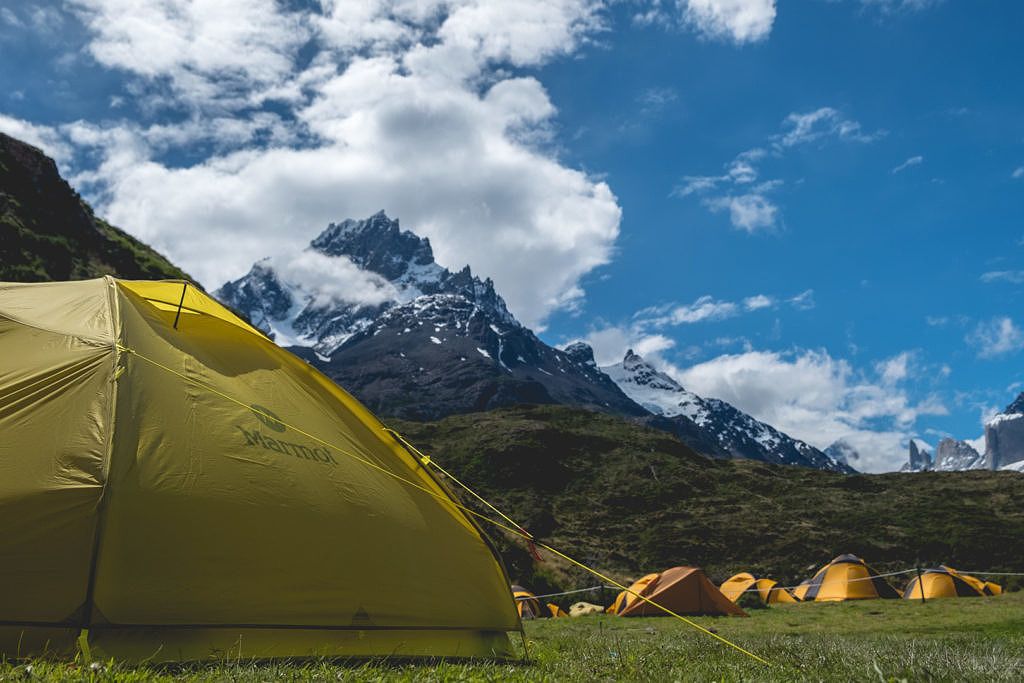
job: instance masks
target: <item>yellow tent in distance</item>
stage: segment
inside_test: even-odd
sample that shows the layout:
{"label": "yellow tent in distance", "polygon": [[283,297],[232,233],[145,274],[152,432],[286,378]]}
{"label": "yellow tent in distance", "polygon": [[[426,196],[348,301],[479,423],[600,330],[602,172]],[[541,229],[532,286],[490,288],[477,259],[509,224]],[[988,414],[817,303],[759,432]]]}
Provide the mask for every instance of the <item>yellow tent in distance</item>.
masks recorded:
{"label": "yellow tent in distance", "polygon": [[751,573],[743,572],[735,575],[726,580],[720,587],[721,592],[736,604],[746,595],[755,595],[766,605],[785,603],[794,603],[798,601],[784,588],[777,588],[777,582],[767,578],[755,578]]}
{"label": "yellow tent in distance", "polygon": [[315,656],[414,656],[511,657],[508,633],[522,629],[505,570],[485,535],[437,480],[356,400],[301,360],[283,350],[199,290],[182,282],[130,282],[108,278],[66,283],[0,284],[0,599],[0,657],[33,656],[43,651],[71,653],[83,631],[94,657],[152,661]]}
{"label": "yellow tent in distance", "polygon": [[984,595],[983,584],[975,579],[975,582],[967,581],[965,577],[945,567],[924,570],[919,577],[915,576],[909,581],[903,593],[903,599],[930,599],[952,597],[980,597]]}
{"label": "yellow tent in distance", "polygon": [[812,578],[805,581],[793,591],[794,597],[802,601],[840,601],[858,599],[899,598],[900,594],[861,559],[855,555],[845,554],[837,557],[818,571]]}

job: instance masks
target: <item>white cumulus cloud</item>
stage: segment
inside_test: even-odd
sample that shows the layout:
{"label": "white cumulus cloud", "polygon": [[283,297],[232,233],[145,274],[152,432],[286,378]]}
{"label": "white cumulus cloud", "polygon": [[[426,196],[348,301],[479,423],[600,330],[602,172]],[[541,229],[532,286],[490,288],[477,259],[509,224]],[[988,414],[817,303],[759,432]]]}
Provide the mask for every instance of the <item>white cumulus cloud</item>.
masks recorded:
{"label": "white cumulus cloud", "polygon": [[[240,275],[261,257],[299,250],[331,221],[365,217],[381,209],[401,218],[405,227],[430,238],[439,262],[455,269],[469,263],[478,274],[492,277],[517,316],[527,325],[540,326],[553,310],[579,305],[582,276],[610,260],[622,212],[607,183],[560,161],[548,144],[556,109],[542,84],[530,75],[510,75],[508,67],[530,67],[572,52],[604,28],[598,0],[520,0],[498,3],[476,0],[369,0],[359,3],[326,1],[310,8],[264,0],[73,0],[69,4],[88,29],[87,49],[100,64],[123,73],[142,110],[141,120],[73,121],[57,128],[19,131],[59,153],[58,142],[92,150],[101,162],[80,168],[74,178],[96,200],[103,215],[158,248],[211,288]],[[171,151],[204,149],[202,157],[183,165],[166,160]]]}
{"label": "white cumulus cloud", "polygon": [[875,374],[857,372],[848,361],[833,357],[825,351],[803,350],[780,352],[752,350],[744,353],[724,355],[684,369],[669,369],[684,386],[700,395],[725,400],[747,413],[819,448],[824,448],[842,437],[862,454],[856,465],[864,471],[884,471],[897,469],[906,458],[904,445],[912,433],[915,420],[921,415],[946,414],[945,406],[933,398],[915,404],[901,383],[909,377],[905,364],[908,356],[901,355],[881,363]]}

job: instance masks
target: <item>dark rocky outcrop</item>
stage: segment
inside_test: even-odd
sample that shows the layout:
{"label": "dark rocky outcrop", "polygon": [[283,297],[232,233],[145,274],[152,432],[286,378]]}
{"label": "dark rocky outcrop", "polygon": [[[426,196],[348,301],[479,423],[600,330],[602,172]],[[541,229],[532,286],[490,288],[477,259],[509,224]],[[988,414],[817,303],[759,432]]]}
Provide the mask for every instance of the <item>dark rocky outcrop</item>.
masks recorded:
{"label": "dark rocky outcrop", "polygon": [[60,175],[56,163],[37,148],[0,133],[0,281],[43,281],[85,279],[110,274],[131,279],[189,279],[187,275],[153,249],[96,216],[90,207]]}

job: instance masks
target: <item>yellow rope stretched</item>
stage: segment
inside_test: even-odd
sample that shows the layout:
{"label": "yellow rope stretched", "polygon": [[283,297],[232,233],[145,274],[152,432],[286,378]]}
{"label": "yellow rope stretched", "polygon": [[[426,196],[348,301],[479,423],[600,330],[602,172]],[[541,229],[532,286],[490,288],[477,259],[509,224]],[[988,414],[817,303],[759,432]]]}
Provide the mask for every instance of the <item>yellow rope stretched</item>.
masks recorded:
{"label": "yellow rope stretched", "polygon": [[401,443],[409,447],[425,465],[432,465],[514,526],[509,526],[480,513],[454,500],[448,495],[434,491],[418,483],[405,478],[357,454],[339,447],[265,412],[229,395],[194,377],[189,376],[117,342],[116,347],[119,351],[140,359],[183,380],[206,390],[249,411],[275,421],[296,432],[324,446],[349,457],[403,483],[430,495],[460,510],[492,525],[522,538],[607,582],[692,627],[712,637],[763,664],[770,665],[768,661],[660,604],[632,590],[611,578],[540,541],[485,499],[438,465],[430,458],[417,450],[395,431],[385,428],[388,433],[398,437]]}
{"label": "yellow rope stretched", "polygon": [[419,458],[422,463],[426,466],[432,466],[461,487],[479,501],[522,532],[530,541],[534,537],[521,525],[516,522],[495,506],[471,489],[460,480],[437,463],[429,456],[422,453],[399,433],[395,430],[386,427],[385,430],[397,439],[408,449]]}

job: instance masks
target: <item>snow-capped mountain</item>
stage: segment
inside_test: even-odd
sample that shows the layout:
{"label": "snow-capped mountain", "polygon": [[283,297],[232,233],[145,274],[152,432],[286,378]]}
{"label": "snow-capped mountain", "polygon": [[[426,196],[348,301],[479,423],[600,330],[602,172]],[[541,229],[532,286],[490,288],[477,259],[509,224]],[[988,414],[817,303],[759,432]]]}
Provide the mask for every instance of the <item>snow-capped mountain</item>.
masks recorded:
{"label": "snow-capped mountain", "polygon": [[325,295],[328,284],[303,272],[292,272],[270,260],[258,262],[245,277],[225,285],[216,294],[223,302],[248,315],[254,324],[325,372],[372,409],[384,415],[425,419],[519,403],[557,403],[584,406],[631,416],[646,414],[597,368],[589,347],[561,351],[544,343],[513,317],[491,280],[475,277],[468,266],[454,273],[436,263],[429,241],[401,228],[382,212],[363,220],[348,220],[331,225],[311,242],[303,257],[325,273],[337,273],[370,290],[371,298],[342,292]]}
{"label": "snow-capped mountain", "polygon": [[[435,263],[429,240],[400,229],[398,221],[389,219],[382,211],[364,220],[349,220],[331,224],[296,258],[280,260],[268,258],[256,263],[246,276],[222,286],[215,294],[220,300],[247,315],[253,324],[284,346],[305,346],[313,348],[320,356],[328,357],[353,335],[367,328],[390,308],[429,294],[468,295],[488,308],[491,315],[505,321],[514,321],[501,299],[495,294],[490,280],[482,282],[467,270],[454,274]],[[339,282],[350,287],[338,287]]]}
{"label": "snow-capped mountain", "polygon": [[986,447],[984,457],[984,466],[993,470],[1000,469],[1008,465],[1017,463],[1024,460],[1024,393],[1020,393],[1004,410],[987,421],[984,430]]}
{"label": "snow-capped mountain", "polygon": [[327,374],[374,411],[385,416],[427,419],[521,403],[553,403],[580,406],[626,416],[672,433],[699,452],[713,457],[744,458],[847,472],[853,469],[816,449],[746,415],[727,403],[693,395],[631,353],[617,366],[598,368],[591,347],[579,342],[561,350],[548,345],[515,319],[489,279],[480,280],[468,267],[454,273],[435,262],[430,242],[402,228],[382,212],[365,219],[332,223],[298,255],[273,257],[256,263],[244,277],[224,285],[215,294],[228,305],[248,316],[253,324]]}
{"label": "snow-capped mountain", "polygon": [[687,390],[666,374],[659,371],[630,349],[622,362],[600,368],[631,398],[653,414],[652,425],[671,431],[697,451],[717,457],[742,458],[844,472],[854,471],[847,463],[838,461],[806,443],[793,438],[718,399],[707,399]]}

